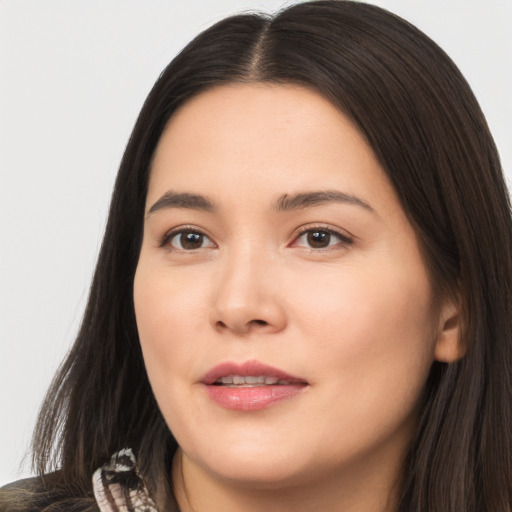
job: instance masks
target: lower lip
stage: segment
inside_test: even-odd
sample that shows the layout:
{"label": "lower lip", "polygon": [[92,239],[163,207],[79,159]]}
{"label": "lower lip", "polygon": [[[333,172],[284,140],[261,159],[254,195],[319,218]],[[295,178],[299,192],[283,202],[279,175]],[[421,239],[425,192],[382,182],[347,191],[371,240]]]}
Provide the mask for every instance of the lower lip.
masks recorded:
{"label": "lower lip", "polygon": [[302,384],[291,384],[289,385],[272,385],[257,387],[234,387],[214,385],[207,385],[206,388],[209,396],[214,402],[223,407],[228,409],[244,411],[252,411],[264,409],[274,405],[284,400],[290,399],[296,396],[303,391],[306,386]]}

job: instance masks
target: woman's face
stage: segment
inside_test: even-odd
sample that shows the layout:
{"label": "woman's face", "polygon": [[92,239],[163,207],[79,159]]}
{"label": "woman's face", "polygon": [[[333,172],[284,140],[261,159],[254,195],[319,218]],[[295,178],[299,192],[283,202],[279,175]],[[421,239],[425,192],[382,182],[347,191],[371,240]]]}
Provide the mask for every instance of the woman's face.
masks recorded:
{"label": "woman's face", "polygon": [[399,467],[416,422],[418,402],[431,365],[446,341],[446,311],[434,309],[432,289],[416,237],[390,183],[363,137],[343,114],[315,92],[294,85],[221,85],[190,100],[174,115],[163,134],[153,160],[147,198],[143,241],[134,284],[135,311],[147,371],[162,414],[182,449],[185,463],[212,478],[256,486],[297,484],[352,472]]}

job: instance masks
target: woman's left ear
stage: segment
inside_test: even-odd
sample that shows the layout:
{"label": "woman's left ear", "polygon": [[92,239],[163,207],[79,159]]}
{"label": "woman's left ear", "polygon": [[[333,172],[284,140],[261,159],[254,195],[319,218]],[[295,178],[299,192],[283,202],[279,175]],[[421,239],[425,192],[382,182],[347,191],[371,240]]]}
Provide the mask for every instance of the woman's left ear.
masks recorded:
{"label": "woman's left ear", "polygon": [[441,362],[452,363],[462,358],[466,352],[465,344],[462,339],[463,326],[462,324],[463,320],[461,312],[460,299],[458,293],[456,297],[447,298],[444,302],[440,310],[438,330],[434,356],[437,361]]}

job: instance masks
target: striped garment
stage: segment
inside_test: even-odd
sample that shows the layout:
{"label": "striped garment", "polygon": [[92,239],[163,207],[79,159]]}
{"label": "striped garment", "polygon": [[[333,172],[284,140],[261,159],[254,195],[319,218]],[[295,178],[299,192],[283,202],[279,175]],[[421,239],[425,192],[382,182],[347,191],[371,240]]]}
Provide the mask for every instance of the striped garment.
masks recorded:
{"label": "striped garment", "polygon": [[145,484],[137,470],[135,457],[130,448],[125,448],[113,454],[109,461],[95,471],[92,478],[94,494],[97,504],[101,512],[158,512],[156,505],[149,493]]}

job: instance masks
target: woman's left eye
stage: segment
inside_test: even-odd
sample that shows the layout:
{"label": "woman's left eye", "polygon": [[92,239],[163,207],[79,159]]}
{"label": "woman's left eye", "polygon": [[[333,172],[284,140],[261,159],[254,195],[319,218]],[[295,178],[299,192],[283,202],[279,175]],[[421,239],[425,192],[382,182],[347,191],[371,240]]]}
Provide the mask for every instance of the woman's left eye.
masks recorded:
{"label": "woman's left eye", "polygon": [[307,247],[311,249],[326,249],[337,245],[346,246],[352,244],[353,240],[348,237],[329,229],[323,228],[315,228],[306,230],[299,234],[292,245],[294,246]]}

